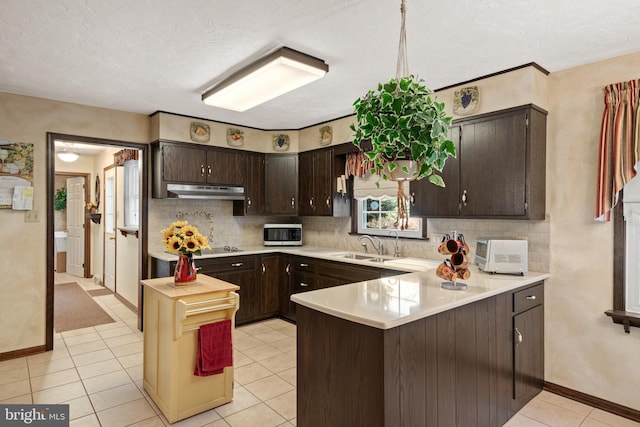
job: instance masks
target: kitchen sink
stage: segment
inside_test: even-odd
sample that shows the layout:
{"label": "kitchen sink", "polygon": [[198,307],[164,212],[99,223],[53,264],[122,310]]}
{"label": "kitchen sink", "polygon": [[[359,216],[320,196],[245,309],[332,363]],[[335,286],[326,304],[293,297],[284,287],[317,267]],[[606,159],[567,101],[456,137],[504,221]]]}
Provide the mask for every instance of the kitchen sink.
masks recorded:
{"label": "kitchen sink", "polygon": [[340,255],[340,257],[348,259],[363,260],[370,260],[374,258],[375,257],[368,255],[364,255],[356,254],[348,253],[350,254]]}

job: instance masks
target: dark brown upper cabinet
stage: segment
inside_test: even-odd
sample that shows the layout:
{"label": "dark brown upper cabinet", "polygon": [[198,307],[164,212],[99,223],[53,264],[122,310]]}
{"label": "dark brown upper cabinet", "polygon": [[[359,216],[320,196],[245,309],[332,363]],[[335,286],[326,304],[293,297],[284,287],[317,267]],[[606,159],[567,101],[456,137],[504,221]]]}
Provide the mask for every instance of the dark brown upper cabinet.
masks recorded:
{"label": "dark brown upper cabinet", "polygon": [[522,219],[542,220],[545,216],[546,121],[547,112],[532,104],[454,121],[450,132],[457,149],[457,159],[448,158],[443,175],[446,187],[441,189],[425,180],[411,182],[410,191],[413,198],[411,213],[416,216],[439,217]]}
{"label": "dark brown upper cabinet", "polygon": [[242,186],[244,182],[245,165],[245,152],[238,150],[206,146],[198,144],[162,141],[152,143],[153,183],[153,190],[152,194],[154,198],[167,198],[167,183],[204,184],[238,186]]}
{"label": "dark brown upper cabinet", "polygon": [[233,202],[233,215],[239,216],[248,215],[263,215],[265,212],[265,156],[263,153],[251,152],[246,152],[245,157],[245,167],[244,186],[246,195],[245,200],[237,200]]}
{"label": "dark brown upper cabinet", "polygon": [[270,215],[298,215],[298,158],[297,154],[289,155],[269,154],[265,156],[265,214]]}
{"label": "dark brown upper cabinet", "polygon": [[332,172],[332,163],[333,154],[330,148],[310,151],[299,153],[299,196],[300,200],[299,211],[299,215],[306,216],[331,216],[333,213],[333,190],[332,192],[334,178]]}

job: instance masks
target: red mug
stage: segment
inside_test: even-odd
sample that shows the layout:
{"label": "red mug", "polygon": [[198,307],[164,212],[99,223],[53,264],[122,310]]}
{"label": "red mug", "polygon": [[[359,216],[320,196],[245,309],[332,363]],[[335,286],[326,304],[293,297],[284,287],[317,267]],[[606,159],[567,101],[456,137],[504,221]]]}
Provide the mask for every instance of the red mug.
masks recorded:
{"label": "red mug", "polygon": [[448,239],[446,240],[445,240],[439,245],[438,252],[443,255],[447,255],[457,253],[459,250],[459,246],[457,241],[452,239]]}
{"label": "red mug", "polygon": [[457,269],[463,269],[467,268],[468,264],[468,261],[466,255],[461,251],[462,252],[458,252],[451,255],[450,260],[452,266]]}

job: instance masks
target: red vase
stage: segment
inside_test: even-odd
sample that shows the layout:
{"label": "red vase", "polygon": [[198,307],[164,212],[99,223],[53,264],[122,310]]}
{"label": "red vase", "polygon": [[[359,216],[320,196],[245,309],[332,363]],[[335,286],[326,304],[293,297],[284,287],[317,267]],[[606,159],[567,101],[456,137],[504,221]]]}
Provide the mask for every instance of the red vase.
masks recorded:
{"label": "red vase", "polygon": [[195,265],[191,254],[187,254],[179,253],[179,256],[175,270],[174,277],[174,284],[177,286],[181,286],[188,285],[196,283],[196,279],[197,277]]}

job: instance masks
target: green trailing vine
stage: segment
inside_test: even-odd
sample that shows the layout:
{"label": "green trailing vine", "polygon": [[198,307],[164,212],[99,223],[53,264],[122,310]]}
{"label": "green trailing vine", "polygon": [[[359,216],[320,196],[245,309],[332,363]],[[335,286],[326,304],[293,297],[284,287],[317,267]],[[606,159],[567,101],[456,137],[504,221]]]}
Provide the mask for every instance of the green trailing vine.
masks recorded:
{"label": "green trailing vine", "polygon": [[54,209],[57,211],[61,211],[66,209],[67,199],[67,193],[66,188],[63,187],[56,190],[54,198]]}

